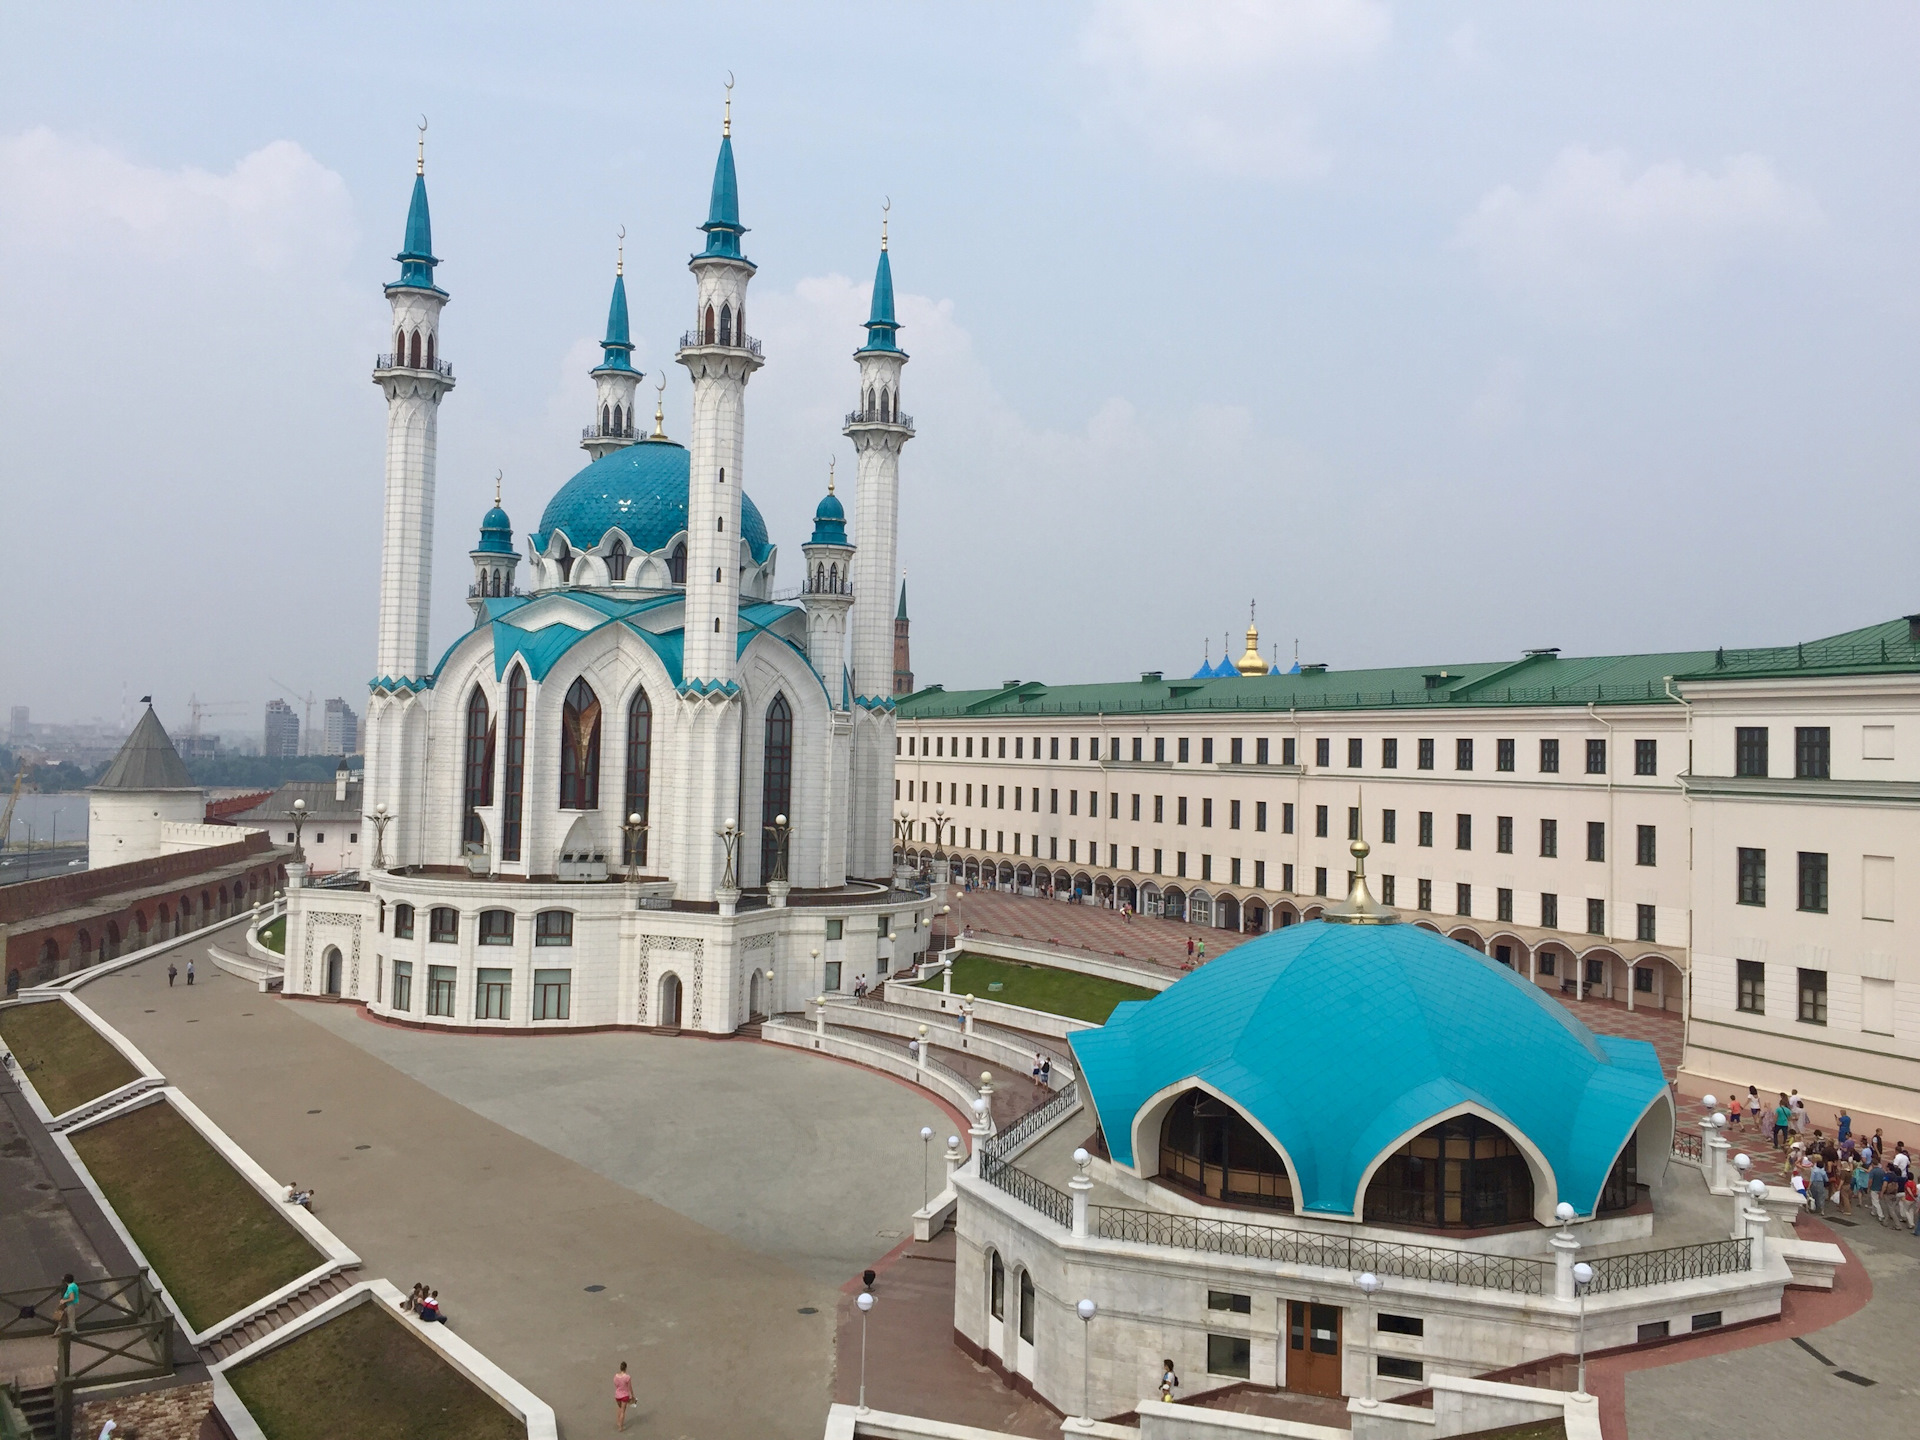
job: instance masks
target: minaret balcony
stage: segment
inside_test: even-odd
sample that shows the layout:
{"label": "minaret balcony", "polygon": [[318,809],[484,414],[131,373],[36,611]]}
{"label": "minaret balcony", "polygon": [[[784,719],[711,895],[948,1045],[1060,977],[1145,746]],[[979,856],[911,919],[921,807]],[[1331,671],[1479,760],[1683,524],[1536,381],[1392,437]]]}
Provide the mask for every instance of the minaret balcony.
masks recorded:
{"label": "minaret balcony", "polygon": [[843,580],[837,585],[824,583],[820,584],[808,583],[799,592],[800,597],[841,597],[851,599],[854,592],[850,581]]}
{"label": "minaret balcony", "polygon": [[890,413],[875,409],[863,409],[847,413],[845,422],[847,426],[874,424],[883,424],[895,426],[909,432],[913,432],[913,421],[910,415],[896,412]]}
{"label": "minaret balcony", "polygon": [[684,333],[680,341],[680,350],[717,348],[744,351],[759,359],[764,359],[761,340],[744,334],[730,335],[710,329],[705,330],[695,329]]}
{"label": "minaret balcony", "polygon": [[629,426],[622,428],[610,426],[595,425],[584,428],[582,432],[583,442],[599,439],[614,440],[630,442],[636,439],[635,427]]}
{"label": "minaret balcony", "polygon": [[433,373],[449,379],[453,378],[451,363],[436,359],[432,364],[409,364],[405,356],[388,353],[381,353],[376,356],[376,371],[388,371],[395,370]]}

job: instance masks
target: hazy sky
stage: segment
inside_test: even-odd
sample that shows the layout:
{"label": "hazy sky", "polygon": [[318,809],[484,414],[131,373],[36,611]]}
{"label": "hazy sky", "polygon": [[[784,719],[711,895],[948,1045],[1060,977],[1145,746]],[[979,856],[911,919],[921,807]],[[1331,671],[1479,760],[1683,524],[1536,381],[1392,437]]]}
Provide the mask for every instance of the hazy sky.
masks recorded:
{"label": "hazy sky", "polygon": [[520,533],[575,470],[621,224],[639,365],[668,375],[668,433],[683,438],[689,389],[670,349],[691,318],[692,277],[729,69],[756,329],[769,359],[749,390],[747,476],[792,584],[830,455],[840,456],[883,198],[889,196],[914,440],[902,464],[902,538],[919,680],[968,685],[1192,670],[1257,595],[1266,639],[1336,666],[1495,659],[1553,643],[1573,653],[1795,641],[1920,609],[1913,562],[1920,452],[1920,20],[1911,6],[1210,4],[545,7],[0,6],[0,531],[6,536],[0,696],[49,720],[118,715],[123,684],[179,723],[189,694],[242,707],[209,723],[255,730],[273,679],[362,704],[372,669],[385,406],[368,373],[383,342],[421,111],[455,389],[441,410],[433,648],[467,628],[467,559],[498,468]]}

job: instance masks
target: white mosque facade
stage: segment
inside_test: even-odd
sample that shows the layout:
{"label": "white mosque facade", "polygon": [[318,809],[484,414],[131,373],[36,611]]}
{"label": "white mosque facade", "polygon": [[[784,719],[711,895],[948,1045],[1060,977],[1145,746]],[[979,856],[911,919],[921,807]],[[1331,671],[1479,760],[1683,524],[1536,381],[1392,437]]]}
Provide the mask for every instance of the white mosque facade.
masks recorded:
{"label": "white mosque facade", "polygon": [[860,390],[845,429],[859,456],[852,531],[832,486],[816,512],[798,605],[773,600],[776,550],[746,485],[746,386],[764,359],[745,322],[754,264],[744,255],[731,139],[723,132],[702,251],[691,258],[696,312],[677,355],[693,383],[688,444],[638,423],[623,273],[617,272],[585,448],[592,461],[555,493],[520,553],[497,495],[472,554],[474,627],[434,662],[428,649],[437,420],[454,380],[438,330],[448,295],[436,285],[423,162],[416,177],[398,280],[387,286],[395,337],[374,371],[389,405],[377,666],[365,727],[371,863],[353,888],[291,890],[285,991],[354,1000],[391,1019],[457,1028],[645,1026],[720,1033],[888,971],[925,947],[932,903],[892,871],[893,627],[899,453],[913,432],[898,403],[902,366],[884,233],[865,339],[855,356]]}

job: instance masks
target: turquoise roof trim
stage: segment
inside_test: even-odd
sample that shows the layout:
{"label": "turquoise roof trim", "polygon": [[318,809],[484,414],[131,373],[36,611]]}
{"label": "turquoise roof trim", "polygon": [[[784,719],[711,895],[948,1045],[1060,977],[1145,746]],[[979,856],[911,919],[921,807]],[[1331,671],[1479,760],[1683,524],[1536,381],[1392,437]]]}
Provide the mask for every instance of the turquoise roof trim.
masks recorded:
{"label": "turquoise roof trim", "polygon": [[[1535,1147],[1551,1172],[1558,1200],[1591,1215],[1613,1162],[1645,1113],[1668,1094],[1658,1056],[1647,1042],[1596,1036],[1550,996],[1479,952],[1414,925],[1354,926],[1309,921],[1237,946],[1151,1000],[1118,1006],[1104,1027],[1068,1037],[1115,1163],[1135,1165],[1133,1123],[1143,1105],[1168,1088],[1199,1080],[1219,1092],[1277,1140],[1294,1169],[1296,1205],[1302,1212],[1352,1216],[1359,1208],[1361,1179],[1374,1161],[1411,1134],[1468,1105]],[[1301,1103],[1304,1096],[1331,1097],[1332,1108]]]}
{"label": "turquoise roof trim", "polygon": [[630,341],[628,308],[623,276],[617,273],[614,283],[608,317],[606,336],[603,341],[603,359],[598,369],[631,370],[630,356],[633,346]]}
{"label": "turquoise roof trim", "polygon": [[[690,456],[685,448],[671,441],[650,439],[619,448],[577,472],[551,499],[532,538],[536,550],[545,553],[555,532],[562,533],[575,550],[595,547],[617,526],[639,550],[653,554],[665,549],[675,536],[686,530]],[[741,532],[757,565],[765,563],[774,550],[763,517],[750,497],[742,496]]]}
{"label": "turquoise roof trim", "polygon": [[893,286],[888,252],[884,247],[880,253],[873,286],[870,319],[866,322],[868,333],[864,351],[897,351],[896,333],[900,327],[896,322]]}
{"label": "turquoise roof trim", "polygon": [[730,136],[723,136],[714,174],[708,219],[700,228],[708,234],[704,255],[745,261],[739,238],[746,232],[739,219],[738,188]]}
{"label": "turquoise roof trim", "polygon": [[437,291],[433,272],[439,261],[432,253],[431,228],[427,194],[423,174],[417,174],[412,191],[402,251],[394,258],[402,264],[401,277],[386,288],[417,288]]}

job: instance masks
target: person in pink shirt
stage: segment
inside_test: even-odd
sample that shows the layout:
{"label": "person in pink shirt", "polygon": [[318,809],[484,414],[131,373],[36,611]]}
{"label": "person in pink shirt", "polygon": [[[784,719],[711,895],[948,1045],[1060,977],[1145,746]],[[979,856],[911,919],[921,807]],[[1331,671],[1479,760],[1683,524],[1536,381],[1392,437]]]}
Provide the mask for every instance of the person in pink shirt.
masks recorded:
{"label": "person in pink shirt", "polygon": [[614,1397],[616,1405],[618,1421],[617,1428],[624,1432],[626,1413],[634,1399],[631,1375],[629,1373],[627,1363],[621,1362],[614,1378]]}

